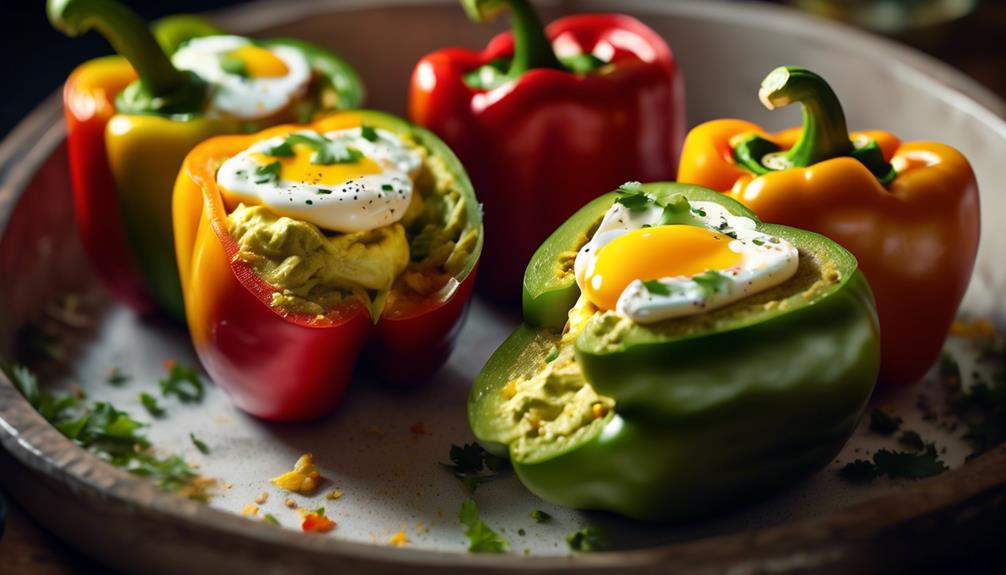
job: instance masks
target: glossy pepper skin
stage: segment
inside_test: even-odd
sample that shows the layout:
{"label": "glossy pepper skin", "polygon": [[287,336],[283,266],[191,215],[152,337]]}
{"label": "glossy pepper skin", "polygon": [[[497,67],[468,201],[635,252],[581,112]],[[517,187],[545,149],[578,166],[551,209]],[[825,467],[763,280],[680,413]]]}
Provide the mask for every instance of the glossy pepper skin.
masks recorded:
{"label": "glossy pepper skin", "polygon": [[[876,296],[883,343],[881,383],[898,386],[916,381],[934,364],[970,280],[978,248],[980,225],[979,195],[974,172],[964,155],[949,146],[933,142],[903,143],[889,133],[879,131],[847,132],[839,101],[820,77],[809,78],[805,69],[782,68],[769,75],[762,87],[762,100],[771,108],[798,101],[805,106],[804,127],[769,136],[759,126],[740,120],[717,120],[695,127],[686,138],[678,180],[710,187],[744,203],[765,221],[800,227],[826,235],[854,253]],[[799,148],[798,158],[782,169],[759,169],[758,157],[745,160],[737,154],[764,145],[777,156]],[[858,160],[854,153],[870,146],[873,141],[874,154]]]}
{"label": "glossy pepper skin", "polygon": [[[175,69],[168,58],[185,40],[223,33],[205,20],[191,16],[172,16],[156,23],[152,30],[127,8],[108,0],[51,0],[47,7],[52,25],[74,36],[95,28],[105,35],[121,55],[99,58],[82,64],[70,74],[64,88],[65,113],[74,200],[82,242],[102,282],[114,297],[142,314],[160,310],[180,320],[185,315],[173,248],[171,217],[171,195],[175,177],[187,152],[201,141],[216,134],[241,132],[295,118],[275,117],[253,123],[204,117],[208,87],[196,75]],[[304,52],[317,76],[310,106],[316,111],[359,106],[363,92],[357,76],[347,64],[321,49],[296,40],[273,39],[258,41],[261,45],[289,45]]]}
{"label": "glossy pepper skin", "polygon": [[570,215],[588,201],[629,180],[671,180],[684,132],[683,85],[669,47],[656,33],[634,18],[617,14],[585,14],[555,20],[544,29],[527,1],[486,1],[463,2],[474,19],[486,20],[505,7],[512,12],[513,32],[497,35],[481,53],[455,48],[439,50],[421,59],[413,73],[409,102],[410,120],[435,132],[458,154],[486,206],[487,244],[480,291],[498,302],[513,302],[520,290],[520,275],[537,246]]}
{"label": "glossy pepper skin", "polygon": [[467,175],[449,149],[435,135],[381,112],[355,111],[332,115],[306,127],[322,132],[366,125],[412,136],[434,156],[442,159],[461,188],[468,207],[466,220],[480,231],[478,242],[463,268],[437,296],[418,302],[398,301],[387,306],[376,325],[366,307],[357,300],[349,300],[321,317],[303,313],[283,315],[269,305],[275,288],[265,283],[246,263],[233,259],[238,246],[229,232],[223,200],[214,175],[219,164],[259,140],[306,128],[302,125],[278,126],[255,135],[216,137],[201,143],[187,156],[178,179],[174,199],[175,240],[188,324],[196,351],[211,378],[227,392],[239,408],[258,417],[273,420],[307,420],[329,413],[339,402],[362,353],[369,355],[368,365],[383,379],[397,385],[414,385],[427,379],[448,357],[464,317],[482,244],[481,215]]}
{"label": "glossy pepper skin", "polygon": [[[585,206],[551,236],[536,253],[525,276],[524,322],[489,359],[470,392],[468,410],[470,425],[481,444],[496,455],[509,456],[517,474],[527,488],[543,499],[574,508],[604,510],[643,520],[680,521],[710,513],[778,489],[827,464],[853,432],[872,391],[879,363],[879,333],[871,291],[849,252],[815,233],[761,223],[758,228],[837,263],[841,280],[807,302],[728,329],[645,343],[621,344],[612,349],[592,343],[585,332],[575,339],[575,355],[587,379],[599,393],[615,399],[615,408],[589,425],[586,432],[567,443],[547,443],[520,459],[503,439],[510,417],[500,408],[506,383],[542,368],[560,340],[563,325],[555,321],[570,310],[570,292],[579,293],[571,274],[556,275],[557,255],[577,249],[616,198],[610,193]],[[736,215],[757,218],[739,204],[712,190],[670,183],[644,184],[656,198],[682,194],[688,199],[718,202]]]}

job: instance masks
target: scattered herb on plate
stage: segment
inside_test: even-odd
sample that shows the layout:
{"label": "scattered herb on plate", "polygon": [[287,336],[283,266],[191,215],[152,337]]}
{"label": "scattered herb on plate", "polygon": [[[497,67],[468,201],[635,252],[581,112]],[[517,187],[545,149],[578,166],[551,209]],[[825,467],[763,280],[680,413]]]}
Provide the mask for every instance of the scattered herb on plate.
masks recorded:
{"label": "scattered herb on plate", "polygon": [[551,515],[541,510],[535,510],[529,512],[529,517],[537,523],[544,523],[549,521],[553,518]]}
{"label": "scattered herb on plate", "polygon": [[869,430],[884,435],[890,435],[897,431],[901,426],[903,422],[902,418],[892,415],[880,408],[872,408],[870,416]]}
{"label": "scattered herb on plate", "polygon": [[474,553],[497,553],[506,551],[508,547],[508,541],[493,530],[479,518],[477,507],[473,499],[465,499],[458,514],[459,521],[466,527],[465,534],[469,541],[468,551]]}
{"label": "scattered herb on plate", "polygon": [[566,542],[571,550],[579,552],[600,551],[603,547],[599,531],[595,526],[588,526],[570,533],[566,537]]}
{"label": "scattered herb on plate", "polygon": [[206,443],[194,435],[194,433],[190,432],[189,436],[192,443],[202,454],[207,455],[210,453],[210,450]]}
{"label": "scattered herb on plate", "polygon": [[165,367],[168,372],[167,376],[159,381],[162,397],[173,395],[177,397],[184,403],[193,403],[202,401],[205,393],[204,386],[196,370],[171,360],[165,362]]}
{"label": "scattered herb on plate", "polygon": [[139,398],[142,405],[149,414],[153,417],[158,418],[162,417],[166,414],[166,410],[160,406],[156,398],[148,393],[146,392],[141,392]]}
{"label": "scattered herb on plate", "polygon": [[494,477],[501,471],[507,468],[507,460],[493,455],[484,450],[478,443],[471,443],[460,446],[452,445],[449,452],[450,464],[441,463],[441,465],[451,471],[465,486],[469,492],[474,492],[481,483]]}

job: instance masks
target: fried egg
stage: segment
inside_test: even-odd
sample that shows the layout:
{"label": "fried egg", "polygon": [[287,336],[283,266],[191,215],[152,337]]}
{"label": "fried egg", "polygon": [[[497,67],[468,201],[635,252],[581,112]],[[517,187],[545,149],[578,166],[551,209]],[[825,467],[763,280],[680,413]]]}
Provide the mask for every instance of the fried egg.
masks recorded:
{"label": "fried egg", "polygon": [[313,223],[323,230],[346,233],[370,230],[397,222],[406,212],[413,195],[413,176],[422,164],[422,158],[395,134],[385,130],[362,126],[323,133],[307,130],[261,140],[225,161],[217,171],[217,181],[227,205],[263,205],[279,215]]}
{"label": "fried egg", "polygon": [[207,117],[252,120],[268,117],[287,108],[307,92],[312,75],[309,63],[300,51],[288,46],[261,46],[246,38],[237,36],[218,35],[191,39],[173,54],[172,61],[179,69],[192,71],[211,85],[210,102],[206,113]]}
{"label": "fried egg", "polygon": [[616,202],[606,213],[596,233],[578,252],[574,265],[575,277],[583,295],[600,310],[613,310],[639,323],[649,323],[701,313],[722,307],[785,282],[797,272],[799,252],[789,241],[756,230],[756,224],[752,219],[731,214],[722,205],[706,201],[687,202],[682,195],[677,201],[687,203],[687,223],[660,224],[666,217],[664,207],[651,202],[648,206],[630,208]]}

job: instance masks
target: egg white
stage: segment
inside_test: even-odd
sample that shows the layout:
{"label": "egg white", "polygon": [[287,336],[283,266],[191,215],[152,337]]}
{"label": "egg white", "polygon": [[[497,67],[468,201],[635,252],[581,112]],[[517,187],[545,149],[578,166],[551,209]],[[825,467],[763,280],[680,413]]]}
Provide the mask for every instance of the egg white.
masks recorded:
{"label": "egg white", "polygon": [[287,75],[279,77],[246,78],[223,70],[220,60],[225,54],[252,43],[249,39],[238,36],[218,35],[191,39],[175,52],[172,58],[173,64],[180,69],[192,71],[210,84],[210,104],[205,114],[212,118],[234,118],[244,120],[253,120],[267,117],[284,109],[307,92],[312,74],[309,62],[299,50],[285,46],[269,46],[265,48],[282,61],[288,69]]}
{"label": "egg white", "polygon": [[[732,233],[738,236],[727,245],[730,250],[741,255],[741,263],[735,267],[719,271],[727,278],[721,290],[709,295],[692,276],[663,277],[656,280],[669,288],[670,295],[656,294],[647,289],[642,280],[636,279],[624,289],[617,302],[616,311],[638,323],[653,323],[668,319],[702,313],[722,307],[785,282],[797,272],[799,256],[798,249],[786,240],[757,231],[755,222],[749,218],[733,215],[722,206],[713,202],[691,201],[692,216],[706,228],[725,234]],[[617,203],[608,210],[593,237],[578,252],[574,266],[576,281],[583,291],[585,277],[592,275],[599,253],[605,245],[628,232],[648,226],[657,225],[663,213],[663,208],[655,205],[643,210],[631,210]]]}
{"label": "egg white", "polygon": [[[412,176],[423,162],[420,155],[406,146],[396,134],[382,129],[375,129],[376,138],[373,142],[363,137],[361,128],[351,128],[323,133],[330,140],[340,140],[348,146],[358,150],[381,167],[380,173],[361,176],[335,185],[292,181],[281,178],[273,182],[257,183],[253,173],[262,164],[252,154],[260,154],[284,141],[285,135],[259,141],[247,149],[226,160],[217,171],[217,183],[239,201],[247,204],[264,205],[279,215],[310,222],[325,230],[347,233],[370,230],[397,222],[403,217],[411,201],[414,187]],[[317,136],[317,132],[306,130],[297,133]]]}

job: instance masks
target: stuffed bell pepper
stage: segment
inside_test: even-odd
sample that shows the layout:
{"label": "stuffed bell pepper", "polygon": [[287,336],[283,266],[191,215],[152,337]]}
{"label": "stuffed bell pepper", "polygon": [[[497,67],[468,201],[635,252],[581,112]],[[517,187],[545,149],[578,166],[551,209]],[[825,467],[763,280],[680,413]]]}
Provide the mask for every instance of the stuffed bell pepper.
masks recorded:
{"label": "stuffed bell pepper", "polygon": [[537,246],[562,222],[585,203],[631,179],[672,180],[684,131],[683,88],[673,56],[662,38],[638,20],[621,14],[584,14],[559,19],[544,27],[528,0],[462,0],[472,19],[485,22],[506,9],[511,13],[512,31],[496,37],[482,53],[455,48],[441,50],[425,56],[414,69],[409,103],[410,119],[440,136],[458,154],[486,206],[486,256],[493,266],[484,267],[479,290],[497,301],[515,301],[520,289],[520,275]]}
{"label": "stuffed bell pepper", "polygon": [[753,123],[731,119],[715,120],[696,127],[688,135],[682,155],[678,180],[716,189],[745,204],[763,220],[812,230],[830,237],[855,254],[876,295],[883,344],[880,382],[895,385],[915,382],[934,364],[971,278],[979,241],[980,211],[976,177],[967,159],[955,149],[937,142],[901,142],[892,134],[880,131],[848,132],[842,107],[835,93],[821,77],[806,69],[781,66],[764,79],[758,96],[770,110],[797,102],[803,106],[803,127],[771,135]]}
{"label": "stuffed bell pepper", "polygon": [[721,194],[697,186],[659,183],[627,185],[588,204],[557,229],[535,253],[524,277],[524,322],[488,360],[470,392],[468,414],[473,433],[487,450],[510,459],[521,482],[543,499],[575,508],[607,510],[638,519],[673,521],[694,517],[779,488],[827,464],[851,435],[871,394],[879,365],[879,333],[872,294],[851,253],[816,233],[760,222],[752,212]]}
{"label": "stuffed bell pepper", "polygon": [[283,125],[252,135],[217,136],[198,145],[185,159],[174,194],[175,240],[187,319],[196,351],[209,375],[244,411],[271,420],[305,420],[327,413],[339,402],[361,353],[377,375],[397,385],[413,385],[426,379],[447,359],[463,319],[483,241],[480,209],[466,174],[448,148],[431,133],[379,112],[357,111],[335,114],[310,125]]}
{"label": "stuffed bell pepper", "polygon": [[171,17],[155,25],[153,33],[135,13],[112,0],[48,0],[48,16],[54,26],[72,36],[96,29],[109,40],[120,56],[103,57],[84,63],[69,76],[64,91],[70,164],[75,205],[82,242],[102,282],[116,298],[143,313],[160,309],[180,319],[184,313],[173,247],[171,220],[171,197],[174,181],[185,154],[199,142],[215,134],[252,131],[283,122],[305,121],[322,112],[359,106],[363,92],[355,72],[339,58],[308,43],[287,39],[254,40],[225,34],[203,20],[189,16]]}

